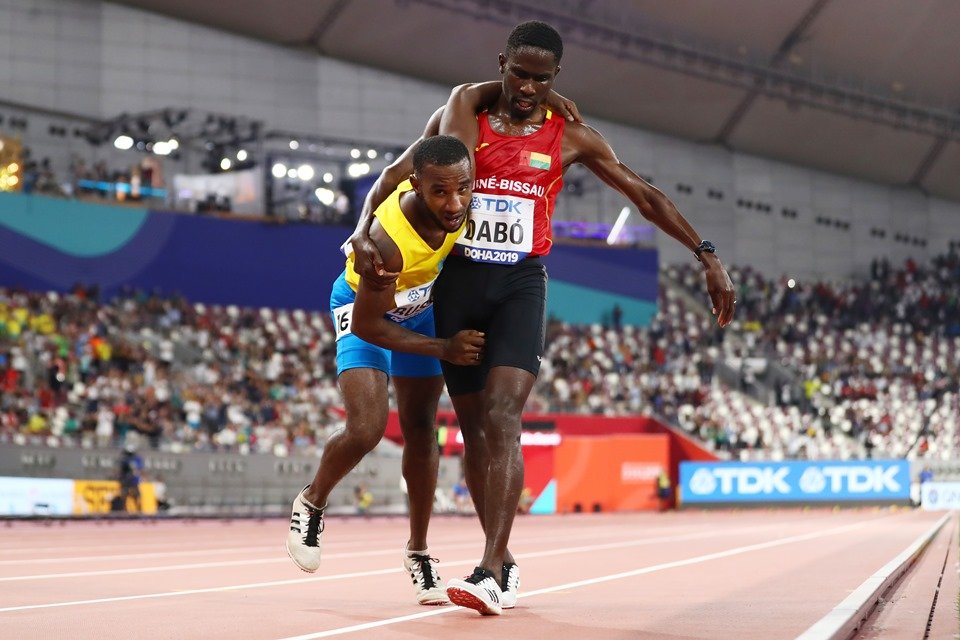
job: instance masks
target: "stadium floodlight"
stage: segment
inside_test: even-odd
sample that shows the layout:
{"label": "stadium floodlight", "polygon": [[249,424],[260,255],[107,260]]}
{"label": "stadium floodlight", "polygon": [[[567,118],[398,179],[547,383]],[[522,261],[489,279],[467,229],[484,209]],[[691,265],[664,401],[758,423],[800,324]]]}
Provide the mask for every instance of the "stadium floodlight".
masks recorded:
{"label": "stadium floodlight", "polygon": [[328,184],[332,182],[334,177],[332,173],[328,172],[327,172],[325,173],[324,173],[322,178],[324,183]]}
{"label": "stadium floodlight", "polygon": [[616,242],[630,213],[630,207],[623,207],[606,240],[607,244],[611,245]]}
{"label": "stadium floodlight", "polygon": [[291,140],[289,143],[289,148],[292,150],[297,150],[299,147],[299,142],[296,140]]}
{"label": "stadium floodlight", "polygon": [[223,158],[220,163],[220,168],[225,171],[230,169],[232,165],[231,159],[227,158]]}
{"label": "stadium floodlight", "polygon": [[238,149],[236,156],[237,160],[241,162],[246,160],[248,156],[248,152],[244,149],[240,149],[239,151]]}
{"label": "stadium floodlight", "polygon": [[356,159],[360,158],[361,156],[361,152],[358,148],[355,148],[351,149],[350,154],[351,158]]}
{"label": "stadium floodlight", "polygon": [[315,174],[315,170],[311,165],[307,164],[302,164],[297,170],[297,175],[299,179],[306,182],[312,180]]}
{"label": "stadium floodlight", "polygon": [[367,157],[370,159],[376,159],[378,155],[377,151],[374,149],[369,149],[367,152]]}
{"label": "stadium floodlight", "polygon": [[114,145],[117,149],[124,150],[128,150],[133,147],[134,141],[130,136],[124,134],[117,137],[114,141]]}
{"label": "stadium floodlight", "polygon": [[331,190],[326,188],[320,187],[315,190],[315,194],[318,200],[323,204],[327,206],[332,205],[335,199],[335,193]]}
{"label": "stadium floodlight", "polygon": [[350,177],[357,178],[365,175],[370,172],[370,167],[368,163],[363,162],[361,163],[351,163],[347,168],[347,172]]}
{"label": "stadium floodlight", "polygon": [[273,165],[271,174],[272,173],[273,177],[278,179],[282,178],[287,175],[288,168],[282,163],[278,162]]}

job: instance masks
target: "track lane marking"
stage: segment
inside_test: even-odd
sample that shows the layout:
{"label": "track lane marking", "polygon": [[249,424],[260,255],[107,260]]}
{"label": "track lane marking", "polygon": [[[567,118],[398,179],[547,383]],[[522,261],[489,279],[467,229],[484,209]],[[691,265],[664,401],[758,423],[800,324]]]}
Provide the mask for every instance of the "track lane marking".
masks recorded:
{"label": "track lane marking", "polygon": [[[54,564],[66,562],[96,562],[100,561],[161,558],[181,556],[201,555],[209,553],[270,552],[276,552],[276,543],[254,546],[226,548],[218,548],[107,555],[102,556],[90,555],[69,557],[39,558],[20,558],[13,560],[0,560],[0,567],[20,564]],[[528,542],[548,542],[552,540],[593,539],[602,536],[622,537],[622,529],[612,525],[605,530],[584,532],[578,534],[560,533],[554,535],[529,538]],[[376,544],[389,544],[381,536],[360,541],[331,541],[329,546],[338,548],[367,547]],[[680,532],[699,527],[684,526],[673,529]],[[281,530],[285,532],[287,523],[285,521]],[[478,543],[483,543],[480,537]]]}
{"label": "track lane marking", "polygon": [[[668,562],[619,573],[562,584],[518,594],[518,598],[533,597],[539,595],[588,586],[602,583],[715,560],[827,536],[861,528],[873,521],[865,521],[819,531],[782,538],[762,543],[753,544],[676,561]],[[278,640],[314,640],[387,626],[462,610],[460,607],[445,607],[439,610],[390,618],[312,633],[282,638]]]}
{"label": "track lane marking", "polygon": [[[0,608],[1,613],[40,609],[87,605],[218,592],[251,589],[372,576],[401,572],[403,568],[393,568],[275,581],[242,584],[124,596],[115,596],[83,600],[23,605]],[[622,542],[559,548],[552,550],[515,554],[516,559],[520,559],[624,548],[644,546],[680,540],[690,540],[754,532],[760,529],[780,527],[783,523],[772,523],[759,527],[755,526],[725,531],[720,534],[713,530],[683,535],[669,535]],[[476,558],[437,563],[439,567],[469,566],[475,564]],[[368,553],[397,553],[396,549]],[[277,558],[277,562],[289,562],[289,558]],[[113,570],[121,573],[129,570]],[[867,523],[856,523],[859,527]]]}
{"label": "track lane marking", "polygon": [[[284,554],[276,557],[262,559],[183,564],[101,570],[68,572],[48,574],[34,574],[0,577],[0,582],[109,575],[117,575],[133,573],[234,566],[242,566],[248,564],[286,563],[290,561]],[[351,552],[329,553],[324,555],[324,559],[346,559],[396,554],[399,549],[391,547],[387,549]],[[555,536],[542,536],[517,541],[522,544],[539,544],[557,541],[568,541],[586,538],[595,540],[598,535],[585,533],[579,536],[574,536],[559,534]],[[479,540],[475,542],[435,545],[434,550],[456,549],[468,547],[475,547],[483,541]],[[277,545],[260,547],[233,548],[232,552],[261,551],[277,554]],[[668,536],[660,536],[656,541],[668,541],[684,535],[699,535],[681,533],[682,528]],[[142,559],[138,554],[127,556],[115,556],[110,559]],[[636,543],[641,541],[609,543],[617,546]],[[193,555],[205,553],[203,551],[182,553]],[[603,549],[602,545],[590,545],[590,548]],[[30,563],[33,561],[25,560],[17,563]],[[149,553],[148,558],[158,557]],[[622,539],[622,531],[616,536]],[[581,550],[579,546],[570,549]],[[535,554],[526,557],[540,557]],[[52,558],[49,562],[58,562]]]}

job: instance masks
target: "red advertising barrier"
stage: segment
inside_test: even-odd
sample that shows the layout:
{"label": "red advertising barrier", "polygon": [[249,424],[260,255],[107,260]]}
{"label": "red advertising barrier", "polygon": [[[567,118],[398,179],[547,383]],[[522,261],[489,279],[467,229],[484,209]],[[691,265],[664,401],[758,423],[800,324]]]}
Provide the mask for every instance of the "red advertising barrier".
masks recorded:
{"label": "red advertising barrier", "polygon": [[[716,461],[715,455],[684,434],[649,417],[610,417],[569,414],[524,414],[521,441],[525,466],[525,489],[535,502],[547,488],[545,501],[538,505],[541,513],[558,512],[573,511],[578,504],[582,511],[592,511],[596,505],[601,511],[653,509],[674,505],[673,490],[677,485],[679,461]],[[437,411],[438,440],[445,455],[460,455],[463,451],[463,441],[454,411]],[[403,440],[396,412],[390,412],[385,437],[402,444]],[[657,497],[657,480],[661,470],[670,478],[670,498],[662,505]]]}
{"label": "red advertising barrier", "polygon": [[657,494],[657,479],[661,472],[668,471],[670,462],[670,441],[668,435],[635,435],[593,436],[567,436],[556,449],[554,470],[557,490],[556,512],[560,513],[580,511],[614,511],[655,510],[662,506]]}
{"label": "red advertising barrier", "polygon": [[[644,433],[663,433],[665,428],[654,419],[646,416],[630,417],[611,417],[570,414],[524,414],[522,419],[524,431],[547,431],[558,434],[562,437],[574,435],[598,435]],[[462,449],[462,443],[455,442],[458,429],[458,422],[454,411],[437,411],[437,423],[440,428],[446,427],[450,429],[445,447],[449,446],[452,453],[459,453]],[[403,442],[398,415],[394,410],[389,413],[385,436],[398,444]]]}

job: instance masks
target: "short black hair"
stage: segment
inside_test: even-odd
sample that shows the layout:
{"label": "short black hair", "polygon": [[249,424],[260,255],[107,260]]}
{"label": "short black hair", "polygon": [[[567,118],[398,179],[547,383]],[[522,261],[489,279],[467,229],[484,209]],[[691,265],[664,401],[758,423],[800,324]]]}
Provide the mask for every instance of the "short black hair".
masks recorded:
{"label": "short black hair", "polygon": [[413,164],[414,172],[419,174],[426,164],[441,166],[448,166],[456,164],[469,157],[468,151],[465,145],[457,138],[445,135],[436,135],[423,140],[416,145],[413,155]]}
{"label": "short black hair", "polygon": [[541,49],[551,52],[559,65],[563,52],[563,43],[560,34],[550,25],[541,21],[527,21],[516,26],[510,34],[507,41],[506,52],[508,56],[523,47],[529,47]]}

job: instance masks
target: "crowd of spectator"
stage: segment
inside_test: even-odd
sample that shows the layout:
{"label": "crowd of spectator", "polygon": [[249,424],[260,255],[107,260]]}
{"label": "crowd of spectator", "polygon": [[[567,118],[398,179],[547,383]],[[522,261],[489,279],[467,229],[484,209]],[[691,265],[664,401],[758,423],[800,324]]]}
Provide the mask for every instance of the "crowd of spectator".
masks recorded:
{"label": "crowd of spectator", "polygon": [[304,453],[325,440],[328,430],[343,422],[332,359],[333,333],[320,314],[192,305],[179,298],[165,298],[130,292],[102,304],[95,289],[77,288],[69,295],[0,290],[0,442],[45,443],[56,446],[115,446],[125,442],[131,432],[154,448],[170,450],[213,450],[286,454],[293,448]]}
{"label": "crowd of spectator", "polygon": [[[960,259],[951,254],[922,267],[910,261],[900,270],[878,262],[867,279],[846,284],[773,282],[748,269],[733,269],[740,305],[734,325],[722,332],[697,302],[703,295],[698,271],[669,268],[661,288],[658,314],[648,327],[622,326],[616,308],[606,324],[572,325],[552,319],[547,328],[547,351],[528,410],[609,415],[653,414],[675,423],[714,449],[742,458],[840,458],[878,456],[951,457],[960,446],[957,429],[960,418]],[[47,443],[54,446],[118,446],[134,433],[154,447],[172,451],[199,450],[285,453],[315,451],[344,419],[335,377],[334,336],[327,313],[210,306],[130,290],[104,303],[95,288],[77,287],[69,294],[0,290],[0,443]],[[736,374],[746,360],[776,362],[793,376],[793,382],[773,385],[767,403],[751,397],[720,371]]]}
{"label": "crowd of spectator", "polygon": [[[680,423],[695,432],[717,434],[716,446],[747,451],[742,457],[757,455],[780,457],[818,457],[921,456],[939,458],[953,457],[958,449],[960,357],[960,259],[952,252],[924,266],[909,259],[902,268],[893,269],[886,260],[873,262],[869,277],[844,283],[770,281],[750,269],[734,269],[730,276],[738,283],[740,306],[734,330],[747,339],[725,351],[724,358],[747,357],[779,363],[795,375],[795,383],[773,389],[776,400],[770,407],[720,389],[713,389],[706,403],[685,407]],[[697,285],[695,272],[678,271],[674,275],[684,288],[692,289]]]}

